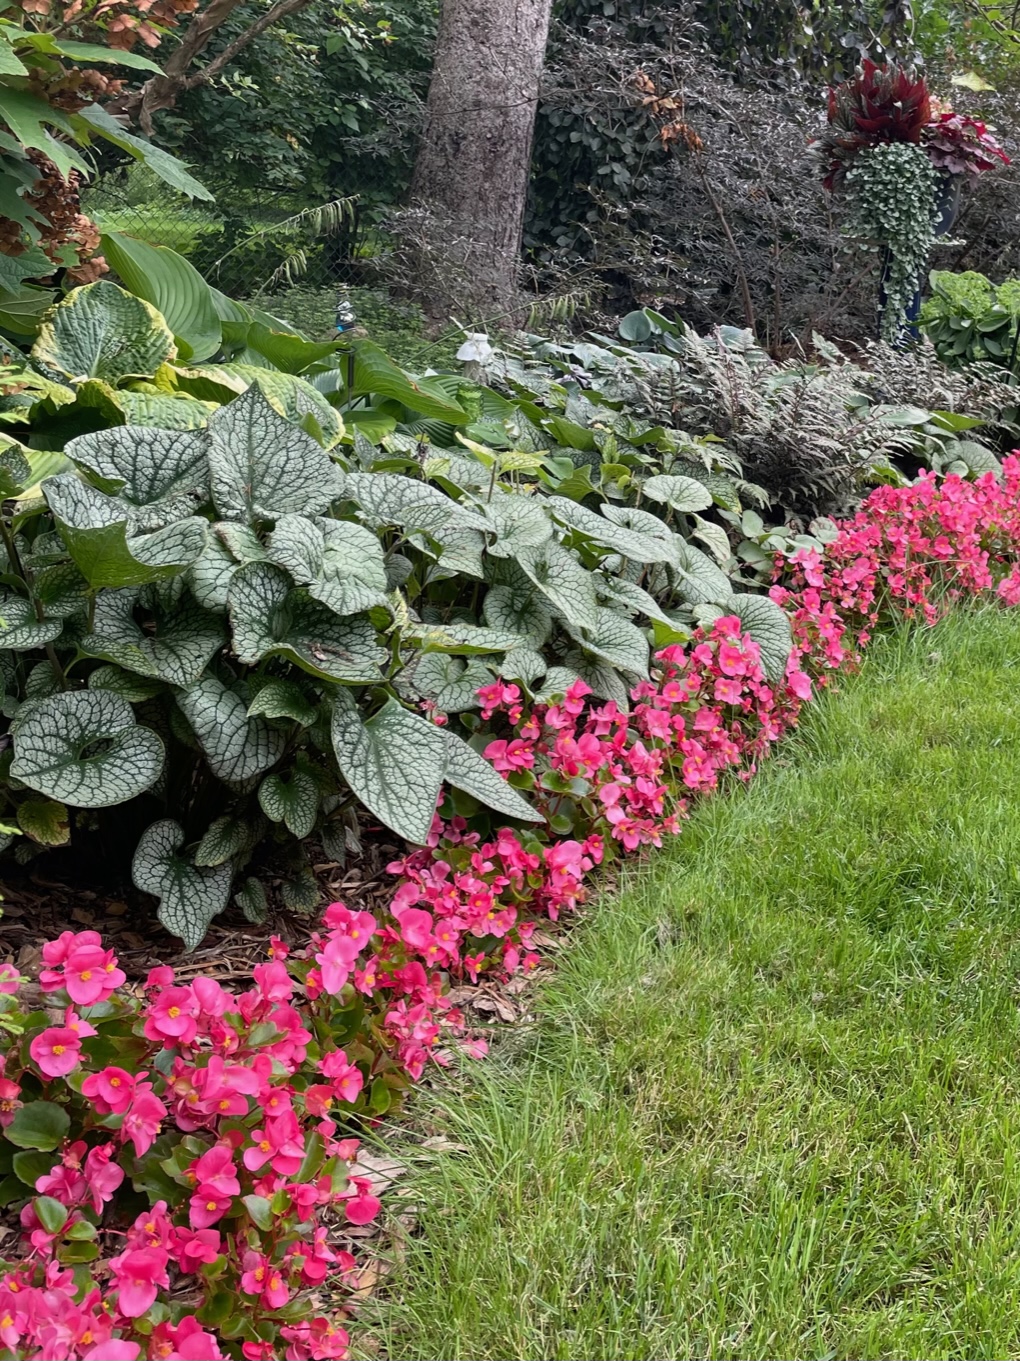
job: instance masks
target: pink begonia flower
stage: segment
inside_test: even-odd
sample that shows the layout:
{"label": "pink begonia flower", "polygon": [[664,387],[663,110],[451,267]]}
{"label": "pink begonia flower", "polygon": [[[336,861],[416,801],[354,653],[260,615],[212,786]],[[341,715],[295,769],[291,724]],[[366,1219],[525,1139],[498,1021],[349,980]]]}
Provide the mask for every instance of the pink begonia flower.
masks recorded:
{"label": "pink begonia flower", "polygon": [[348,981],[353,963],[353,958],[347,941],[341,938],[329,940],[323,949],[315,954],[315,959],[320,969],[321,985],[323,990],[333,997],[340,993]]}
{"label": "pink begonia flower", "polygon": [[345,1212],[347,1218],[352,1224],[361,1225],[369,1223],[378,1215],[382,1208],[381,1201],[370,1192],[371,1182],[366,1178],[352,1176],[349,1183],[356,1188],[354,1195],[346,1201]]}
{"label": "pink begonia flower", "polygon": [[138,1318],[145,1314],[155,1301],[160,1287],[169,1289],[169,1280],[166,1269],[168,1255],[165,1251],[157,1249],[129,1250],[110,1260],[109,1265],[115,1280],[115,1286],[118,1291],[117,1308],[122,1315],[128,1318]]}
{"label": "pink begonia flower", "polygon": [[172,1229],[171,1248],[173,1257],[183,1272],[196,1273],[202,1264],[210,1264],[220,1255],[221,1235],[217,1230],[209,1228],[195,1231],[182,1227]]}
{"label": "pink begonia flower", "polygon": [[199,1011],[199,1003],[191,987],[174,986],[163,989],[151,1003],[146,1013],[144,1032],[147,1039],[160,1040],[169,1045],[188,1045],[196,1038],[198,1029],[196,1018]]}
{"label": "pink begonia flower", "polygon": [[37,1034],[30,1043],[29,1051],[32,1058],[46,1077],[53,1078],[65,1076],[79,1065],[81,1050],[81,1043],[77,1034],[67,1027],[51,1027]]}
{"label": "pink begonia flower", "polygon": [[809,677],[800,670],[795,669],[788,673],[786,679],[789,689],[801,700],[808,701],[812,700],[812,683]]}
{"label": "pink begonia flower", "polygon": [[272,1265],[268,1258],[256,1252],[250,1251],[245,1253],[243,1260],[243,1273],[241,1279],[241,1290],[247,1294],[260,1296],[264,1306],[270,1309],[278,1309],[283,1307],[289,1299],[289,1292],[280,1270]]}
{"label": "pink begonia flower", "polygon": [[296,1116],[292,1110],[276,1118],[266,1120],[264,1129],[255,1129],[252,1134],[253,1144],[243,1154],[244,1166],[251,1171],[257,1171],[269,1160],[274,1171],[283,1176],[288,1176],[299,1170],[305,1154],[304,1139]]}
{"label": "pink begonia flower", "polygon": [[232,1148],[223,1144],[217,1144],[190,1165],[189,1172],[196,1178],[198,1194],[208,1193],[215,1196],[231,1198],[240,1194],[240,1185],[234,1160],[234,1153]]}
{"label": "pink begonia flower", "polygon": [[82,1093],[93,1104],[100,1115],[123,1114],[130,1106],[135,1093],[135,1078],[125,1070],[117,1067],[109,1066],[87,1077],[82,1085]]}
{"label": "pink begonia flower", "polygon": [[117,1151],[113,1144],[97,1145],[89,1151],[84,1164],[84,1171],[93,1208],[96,1213],[101,1213],[104,1205],[110,1201],[124,1180],[125,1174],[123,1169],[113,1160]]}
{"label": "pink begonia flower", "polygon": [[149,1354],[163,1361],[223,1361],[223,1355],[215,1335],[204,1330],[201,1324],[194,1315],[186,1315],[176,1327],[168,1323],[162,1323],[152,1330],[152,1339],[155,1349]]}
{"label": "pink begonia flower", "polygon": [[18,1083],[6,1078],[0,1078],[0,1128],[6,1128],[13,1120],[17,1110],[23,1103],[19,1100],[21,1089]]}
{"label": "pink begonia flower", "polygon": [[105,950],[100,946],[78,944],[70,949],[64,964],[64,986],[72,1001],[79,1006],[91,1006],[108,999],[126,980],[126,975],[118,966],[117,958],[112,950]]}
{"label": "pink begonia flower", "polygon": [[142,1158],[156,1140],[163,1120],[167,1115],[167,1108],[152,1090],[151,1085],[140,1081],[136,1086],[131,1105],[124,1117],[120,1132],[121,1141],[131,1140],[137,1156]]}
{"label": "pink begonia flower", "polygon": [[22,982],[26,981],[21,975],[13,963],[8,962],[0,965],[0,994],[15,994]]}
{"label": "pink begonia flower", "polygon": [[83,1356],[82,1361],[137,1361],[141,1356],[141,1347],[139,1343],[125,1339],[111,1339],[91,1347]]}
{"label": "pink begonia flower", "polygon": [[348,1061],[346,1053],[342,1050],[334,1050],[323,1056],[319,1063],[319,1071],[330,1080],[333,1089],[345,1102],[355,1102],[363,1087],[364,1079],[360,1070]]}
{"label": "pink begonia flower", "polygon": [[[320,1316],[308,1321],[304,1321],[292,1326],[284,1326],[281,1330],[281,1336],[291,1344],[285,1354],[285,1361],[346,1361],[349,1356],[349,1334],[342,1328],[336,1327],[329,1319]],[[258,1356],[251,1361],[263,1361]]]}

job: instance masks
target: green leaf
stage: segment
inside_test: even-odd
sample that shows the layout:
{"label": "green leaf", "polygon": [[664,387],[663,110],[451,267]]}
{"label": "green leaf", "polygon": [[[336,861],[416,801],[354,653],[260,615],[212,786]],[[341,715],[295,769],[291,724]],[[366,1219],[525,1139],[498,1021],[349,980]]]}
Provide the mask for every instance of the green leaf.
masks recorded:
{"label": "green leaf", "polygon": [[704,554],[692,545],[677,538],[676,542],[681,555],[681,565],[679,571],[683,598],[692,604],[717,603],[728,598],[733,592],[729,578]]}
{"label": "green leaf", "polygon": [[486,655],[507,651],[522,646],[528,641],[527,636],[506,630],[481,627],[469,624],[453,622],[448,624],[413,624],[404,626],[401,639],[419,646],[426,652],[442,652],[464,655]]}
{"label": "green leaf", "polygon": [[762,668],[771,683],[777,684],[784,678],[792,644],[791,628],[789,618],[785,611],[765,595],[736,594],[719,600],[726,615],[735,615],[740,619],[744,630],[760,647]]}
{"label": "green leaf", "polygon": [[91,172],[89,166],[66,141],[57,141],[46,129],[45,124],[58,128],[61,132],[72,133],[72,125],[66,116],[54,105],[25,89],[17,89],[8,83],[0,83],[0,117],[15,138],[27,148],[42,151],[53,163],[65,180],[73,169],[88,177]]}
{"label": "green leaf", "polygon": [[52,262],[38,246],[32,246],[18,255],[0,255],[0,288],[17,293],[25,279],[46,277],[52,274],[55,268]]}
{"label": "green leaf", "polygon": [[650,320],[643,310],[635,310],[625,315],[618,324],[618,333],[623,340],[632,343],[642,343],[650,339],[653,333],[653,327]]}
{"label": "green leaf", "polygon": [[162,74],[162,68],[152,60],[139,53],[109,47],[101,44],[76,41],[60,38],[51,38],[53,51],[71,58],[77,64],[90,66],[96,63],[116,64],[131,68]]}
{"label": "green leaf", "polygon": [[556,518],[567,527],[577,530],[595,542],[609,548],[627,558],[640,563],[671,562],[676,559],[672,544],[656,535],[643,534],[609,520],[582,505],[562,497],[549,497],[547,502]]}
{"label": "green leaf", "polygon": [[70,1128],[70,1118],[65,1108],[52,1102],[37,1101],[27,1103],[16,1110],[13,1121],[4,1129],[4,1135],[9,1142],[20,1148],[33,1149],[49,1152],[59,1147]]}
{"label": "green leaf", "polygon": [[304,339],[295,334],[270,327],[262,322],[256,321],[249,326],[247,334],[247,346],[268,359],[275,369],[291,375],[299,375],[309,368],[336,353],[339,344],[335,340],[315,342]]}
{"label": "green leaf", "polygon": [[251,1219],[258,1229],[268,1233],[273,1229],[274,1219],[269,1200],[264,1197],[252,1194],[243,1196],[242,1201]]}
{"label": "green leaf", "polygon": [[491,587],[486,595],[483,607],[483,618],[492,629],[504,630],[525,639],[535,648],[541,647],[547,640],[551,631],[552,615],[544,597],[536,589],[520,590],[506,584],[498,584]]}
{"label": "green leaf", "polygon": [[515,819],[532,822],[542,822],[543,818],[494,768],[489,761],[456,734],[445,730],[447,745],[445,778],[450,785],[471,795],[489,807]]}
{"label": "green leaf", "polygon": [[18,823],[22,831],[32,840],[39,844],[50,847],[66,844],[70,839],[69,815],[66,806],[62,803],[42,798],[30,798],[19,804],[17,810]]}
{"label": "green leaf", "polygon": [[593,576],[570,551],[554,540],[535,548],[521,549],[517,559],[518,565],[557,611],[579,628],[594,629],[597,624],[597,606]]}
{"label": "green leaf", "polygon": [[257,386],[275,410],[315,439],[320,446],[328,449],[337,444],[345,432],[342,418],[321,393],[302,377],[252,366],[230,365],[235,374],[248,373],[253,386]]}
{"label": "green leaf", "polygon": [[291,515],[280,516],[266,547],[269,560],[286,569],[298,584],[308,587],[309,594],[339,616],[360,613],[376,605],[385,605],[387,586],[385,556],[377,535],[363,526],[351,522]]}
{"label": "green leaf", "polygon": [[660,607],[652,595],[637,585],[622,578],[606,575],[595,584],[600,601],[615,602],[624,605],[630,614],[643,614],[646,618],[659,621],[671,628],[675,627],[675,620]]}
{"label": "green leaf", "polygon": [[126,378],[146,378],[176,353],[172,335],[156,308],[106,280],[72,290],[52,311],[31,351],[32,359],[46,375],[59,381],[81,382],[88,378],[98,378],[115,385]]}
{"label": "green leaf", "polygon": [[216,819],[209,827],[203,836],[194,854],[194,864],[199,867],[209,867],[223,864],[250,845],[252,834],[252,827],[242,819],[229,816],[223,816]]}
{"label": "green leaf", "polygon": [[377,714],[364,723],[348,692],[341,690],[335,694],[331,733],[333,746],[342,775],[361,802],[389,828],[411,843],[424,844],[428,837],[447,766],[446,734],[439,728],[411,714],[391,697]]}
{"label": "green leaf", "polygon": [[37,620],[34,608],[26,598],[0,590],[0,649],[15,651],[30,651],[41,647],[59,637],[63,626],[60,619]]}
{"label": "green leaf", "polygon": [[312,674],[326,679],[353,682],[379,681],[386,653],[378,645],[375,630],[365,615],[341,620],[323,605],[309,599],[302,591],[292,590],[286,572],[272,564],[253,562],[237,571],[228,593],[235,655],[249,666],[270,655],[284,655]]}
{"label": "green leaf", "polygon": [[731,559],[732,551],[728,536],[723,528],[713,522],[706,521],[698,515],[694,515],[695,526],[692,532],[694,537],[699,538],[709,549],[718,562],[725,564]]}
{"label": "green leaf", "polygon": [[311,514],[324,511],[339,494],[340,473],[319,444],[280,415],[255,386],[216,413],[209,423],[210,446],[209,451],[213,500],[222,519],[246,522],[276,518],[289,512]]}
{"label": "green leaf", "polygon": [[174,820],[166,819],[151,824],[140,838],[132,863],[132,877],[137,889],[159,898],[158,920],[170,931],[181,938],[189,950],[197,947],[205,936],[209,923],[228,903],[233,870],[229,864],[200,869],[179,853],[185,841],[183,829]]}
{"label": "green leaf", "polygon": [[375,529],[397,524],[406,531],[420,531],[439,539],[453,526],[485,531],[492,528],[481,514],[455,501],[427,483],[397,474],[352,472],[346,475],[343,495],[357,503],[369,524]]}
{"label": "green leaf", "polygon": [[68,442],[65,453],[77,464],[92,473],[102,491],[115,494],[134,511],[133,527],[153,529],[191,515],[208,494],[209,476],[206,436],[190,432],[121,426],[80,436]]}
{"label": "green leaf", "polygon": [[642,631],[614,609],[598,608],[596,626],[593,630],[576,629],[568,620],[564,622],[566,629],[581,647],[614,666],[645,678],[648,672],[649,648],[647,639]]}
{"label": "green leaf", "polygon": [[198,681],[208,663],[226,641],[223,625],[218,618],[186,598],[165,609],[155,609],[155,624],[143,626],[134,618],[140,595],[137,588],[101,592],[96,597],[93,630],[80,643],[82,651],[148,677],[157,678],[175,686],[187,687]]}
{"label": "green leaf", "polygon": [[680,512],[690,513],[708,509],[713,504],[711,492],[700,482],[692,478],[679,475],[658,475],[646,479],[641,488],[643,495],[652,500],[665,503]]}
{"label": "green leaf", "polygon": [[268,915],[268,902],[264,887],[256,878],[249,877],[241,888],[234,896],[235,903],[240,906],[247,921],[255,924],[259,924],[265,921]]}
{"label": "green leaf", "polygon": [[269,769],[281,756],[285,743],[284,735],[275,729],[261,716],[249,717],[244,700],[214,676],[208,675],[176,697],[178,705],[188,720],[203,750],[212,773],[226,782],[243,782]]}
{"label": "green leaf", "polygon": [[453,713],[479,707],[476,690],[492,682],[492,674],[483,664],[472,661],[467,663],[458,657],[436,653],[425,653],[414,668],[413,679],[415,692],[420,696],[431,700],[439,711]]}
{"label": "green leaf", "polygon": [[552,536],[553,528],[548,509],[548,500],[511,494],[499,494],[485,509],[497,537],[488,545],[488,551],[496,557],[514,557],[520,548],[541,546]]}
{"label": "green leaf", "polygon": [[24,1183],[33,1189],[39,1177],[48,1174],[52,1169],[55,1160],[45,1152],[39,1151],[21,1151],[13,1155],[12,1165],[15,1175]]}
{"label": "green leaf", "polygon": [[110,691],[123,697],[133,703],[139,703],[152,698],[164,689],[162,682],[141,678],[134,673],[126,672],[114,665],[106,665],[98,668],[89,675],[88,682],[89,689]]}
{"label": "green leaf", "polygon": [[469,419],[468,413],[445,393],[439,385],[426,379],[412,379],[397,366],[378,345],[368,340],[355,340],[352,346],[355,358],[354,371],[354,382],[350,397],[373,395],[394,400],[426,417],[432,417],[455,425],[466,424]]}
{"label": "green leaf", "polygon": [[116,119],[98,104],[91,104],[78,112],[73,121],[76,129],[82,127],[86,133],[97,133],[144,164],[166,183],[191,197],[211,201],[214,195],[191,175],[182,161],[148,142],[126,131]]}
{"label": "green leaf", "polygon": [[281,897],[285,906],[293,911],[301,913],[309,913],[319,906],[321,899],[319,888],[314,874],[309,866],[306,865],[282,880],[280,889]]}
{"label": "green leaf", "polygon": [[45,1195],[36,1197],[31,1202],[38,1218],[44,1229],[49,1233],[54,1234],[59,1232],[66,1222],[69,1214],[67,1207],[54,1198]]}
{"label": "green leaf", "polygon": [[16,725],[12,774],[38,792],[72,806],[98,808],[125,802],[148,789],[160,776],[164,759],[163,742],[153,730],[137,725],[130,703],[120,696],[104,690],[65,691],[34,702]]}
{"label": "green leaf", "polygon": [[273,822],[284,822],[293,835],[301,839],[309,835],[314,825],[319,806],[319,792],[315,780],[305,772],[296,769],[289,779],[280,774],[273,774],[266,777],[259,787],[258,797],[261,808]]}
{"label": "green leaf", "polygon": [[272,679],[260,688],[249,705],[248,710],[249,715],[262,714],[269,718],[281,719],[288,718],[306,727],[313,725],[318,715],[318,708],[306,695],[301,687],[293,681]]}
{"label": "green leaf", "polygon": [[182,360],[200,362],[214,355],[222,344],[221,326],[208,285],[192,264],[168,247],[151,245],[118,232],[107,232],[101,236],[101,249],[108,262],[132,293],[152,304],[163,317],[174,336]]}
{"label": "green leaf", "polygon": [[131,510],[127,502],[106,495],[69,473],[48,478],[42,488],[68,550],[91,588],[138,585],[179,574],[198,558],[206,544],[208,528],[206,521],[198,517],[179,520],[151,533],[131,534]]}
{"label": "green leaf", "polygon": [[153,393],[122,389],[117,390],[116,398],[128,425],[154,427],[166,430],[195,431],[205,428],[212,413],[217,409],[216,404],[193,399],[181,393]]}

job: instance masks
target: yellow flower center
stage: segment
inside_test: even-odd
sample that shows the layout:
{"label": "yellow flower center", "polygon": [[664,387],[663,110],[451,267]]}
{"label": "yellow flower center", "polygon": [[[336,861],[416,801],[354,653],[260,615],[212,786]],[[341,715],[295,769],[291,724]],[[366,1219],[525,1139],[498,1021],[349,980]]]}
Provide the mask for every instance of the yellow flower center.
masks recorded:
{"label": "yellow flower center", "polygon": [[52,1053],[57,1056],[62,1055],[65,1051],[66,1046],[59,1044],[57,1044],[52,1047]]}
{"label": "yellow flower center", "polygon": [[89,981],[92,975],[90,970],[86,970],[81,973],[80,976],[81,981]]}
{"label": "yellow flower center", "polygon": [[255,1280],[261,1283],[265,1275],[265,1271],[264,1267],[260,1266],[255,1269],[254,1274]]}
{"label": "yellow flower center", "polygon": [[217,1203],[211,1200],[207,1202],[207,1211],[211,1212],[217,1210]]}
{"label": "yellow flower center", "polygon": [[260,1150],[265,1153],[269,1152],[271,1148],[270,1142],[266,1140],[262,1140],[259,1145]]}
{"label": "yellow flower center", "polygon": [[0,1327],[7,1328],[13,1326],[13,1319],[10,1313],[6,1313],[0,1321]]}
{"label": "yellow flower center", "polygon": [[180,1014],[180,1009],[176,1006],[171,1006],[168,1010],[168,1016],[173,1019],[176,1019]]}
{"label": "yellow flower center", "polygon": [[121,1080],[119,1078],[115,1077],[110,1079],[110,1084],[112,1087],[119,1088],[121,1084]]}

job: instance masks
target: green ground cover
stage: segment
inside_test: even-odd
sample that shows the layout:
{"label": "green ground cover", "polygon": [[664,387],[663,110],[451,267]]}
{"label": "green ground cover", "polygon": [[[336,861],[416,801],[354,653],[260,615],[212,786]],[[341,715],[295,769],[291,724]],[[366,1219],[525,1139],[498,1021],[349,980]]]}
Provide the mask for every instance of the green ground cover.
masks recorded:
{"label": "green ground cover", "polygon": [[420,1225],[380,1307],[385,1351],[395,1361],[642,1361],[787,1358],[1002,1358],[1020,1355],[1020,1015],[1020,613],[990,610],[950,618],[937,629],[878,640],[862,672],[812,709],[802,731],[750,788],[699,807],[679,841],[594,905],[531,1008],[535,1022],[504,1034],[490,1059],[420,1101],[433,1126],[463,1149],[416,1159],[411,1185]]}

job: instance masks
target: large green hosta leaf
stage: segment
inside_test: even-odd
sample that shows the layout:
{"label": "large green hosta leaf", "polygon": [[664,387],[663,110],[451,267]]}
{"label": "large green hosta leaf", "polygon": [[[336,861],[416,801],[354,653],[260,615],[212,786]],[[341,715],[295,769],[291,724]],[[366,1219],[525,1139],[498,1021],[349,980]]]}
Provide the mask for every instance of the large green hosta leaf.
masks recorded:
{"label": "large green hosta leaf", "polygon": [[180,853],[185,841],[184,831],[176,821],[165,819],[150,825],[140,838],[132,863],[132,878],[138,889],[159,898],[158,918],[167,929],[182,939],[188,949],[195,949],[205,936],[209,923],[227,905],[233,876],[232,866],[228,863],[198,869],[190,858]]}
{"label": "large green hosta leaf", "polygon": [[222,342],[221,324],[216,312],[209,286],[191,263],[166,246],[155,246],[118,232],[107,232],[101,237],[101,249],[108,262],[134,294],[152,304],[163,317],[174,336],[182,359],[200,361],[209,358],[219,350]]}
{"label": "large green hosta leaf", "polygon": [[314,514],[325,510],[340,492],[340,472],[314,438],[295,427],[271,405],[256,385],[215,414],[209,423],[209,458],[214,503],[222,519],[246,522],[275,519],[287,513]]}
{"label": "large green hosta leaf", "polygon": [[597,606],[593,575],[570,551],[557,541],[553,540],[536,548],[521,549],[517,557],[517,564],[557,611],[579,628],[594,629],[597,624]]}
{"label": "large green hosta leaf", "polygon": [[45,618],[39,622],[31,602],[25,598],[6,591],[0,591],[0,649],[15,651],[30,651],[41,647],[57,638],[63,630],[60,618]]}
{"label": "large green hosta leaf", "polygon": [[771,683],[778,684],[785,675],[792,644],[790,620],[785,611],[768,597],[741,593],[726,597],[717,602],[726,615],[735,615],[740,619],[744,629],[760,647],[762,668]]}
{"label": "large green hosta leaf", "polygon": [[285,515],[278,520],[267,546],[269,560],[286,569],[298,584],[307,586],[310,595],[340,617],[360,613],[376,605],[385,604],[387,587],[385,556],[377,535],[362,525],[330,519]]}
{"label": "large green hosta leaf", "polygon": [[106,690],[66,691],[32,703],[15,727],[13,775],[38,792],[72,806],[97,808],[125,802],[147,790],[159,778],[164,758],[163,742],[153,730],[137,725],[129,701]]}
{"label": "large green hosta leaf", "polygon": [[499,775],[490,764],[460,738],[409,712],[392,697],[370,720],[363,721],[352,698],[343,690],[335,696],[331,737],[340,770],[353,792],[384,824],[412,843],[423,844],[427,839],[444,779],[507,816],[533,821],[543,820]]}
{"label": "large green hosta leaf", "polygon": [[102,490],[115,494],[133,510],[133,528],[156,528],[191,515],[209,491],[208,438],[194,432],[124,426],[80,436],[67,444],[66,452],[75,463],[89,470],[99,481]]}
{"label": "large green hosta leaf", "polygon": [[285,736],[260,716],[248,716],[246,702],[215,677],[208,675],[177,697],[177,703],[192,727],[213,774],[226,782],[241,783],[269,769],[281,757],[285,744]]}
{"label": "large green hosta leaf", "polygon": [[160,602],[154,602],[155,629],[144,628],[134,619],[140,593],[136,588],[100,592],[95,603],[93,630],[80,644],[82,651],[148,677],[157,678],[179,687],[188,687],[199,679],[208,663],[225,641],[225,631],[219,619],[185,597],[166,609],[160,609]]}
{"label": "large green hosta leaf", "polygon": [[105,280],[72,290],[43,324],[31,351],[33,360],[49,378],[62,382],[78,382],[98,377],[114,385],[127,378],[147,378],[176,353],[172,334],[160,314],[152,305]]}
{"label": "large green hosta leaf", "polygon": [[79,570],[93,588],[137,585],[179,574],[199,557],[206,542],[208,526],[202,518],[194,517],[176,522],[149,534],[134,534],[129,504],[108,496],[71,473],[46,479],[43,490],[60,532]]}
{"label": "large green hosta leaf", "polygon": [[381,680],[381,665],[386,655],[369,620],[364,616],[342,619],[301,591],[292,589],[287,573],[272,564],[253,562],[238,570],[229,590],[229,609],[233,632],[233,648],[240,661],[251,665],[270,655],[284,655],[312,674],[326,679],[350,682],[371,682]]}
{"label": "large green hosta leaf", "polygon": [[481,514],[457,502],[429,484],[399,474],[354,472],[347,475],[343,495],[356,501],[369,524],[375,529],[395,524],[407,531],[420,531],[439,539],[452,527],[465,527],[483,531],[492,528]]}
{"label": "large green hosta leaf", "polygon": [[457,425],[468,423],[468,414],[460,404],[449,397],[439,385],[425,378],[415,379],[408,377],[373,341],[361,340],[353,343],[355,359],[353,388],[349,396],[355,397],[372,395],[396,401],[426,417],[431,417]]}

